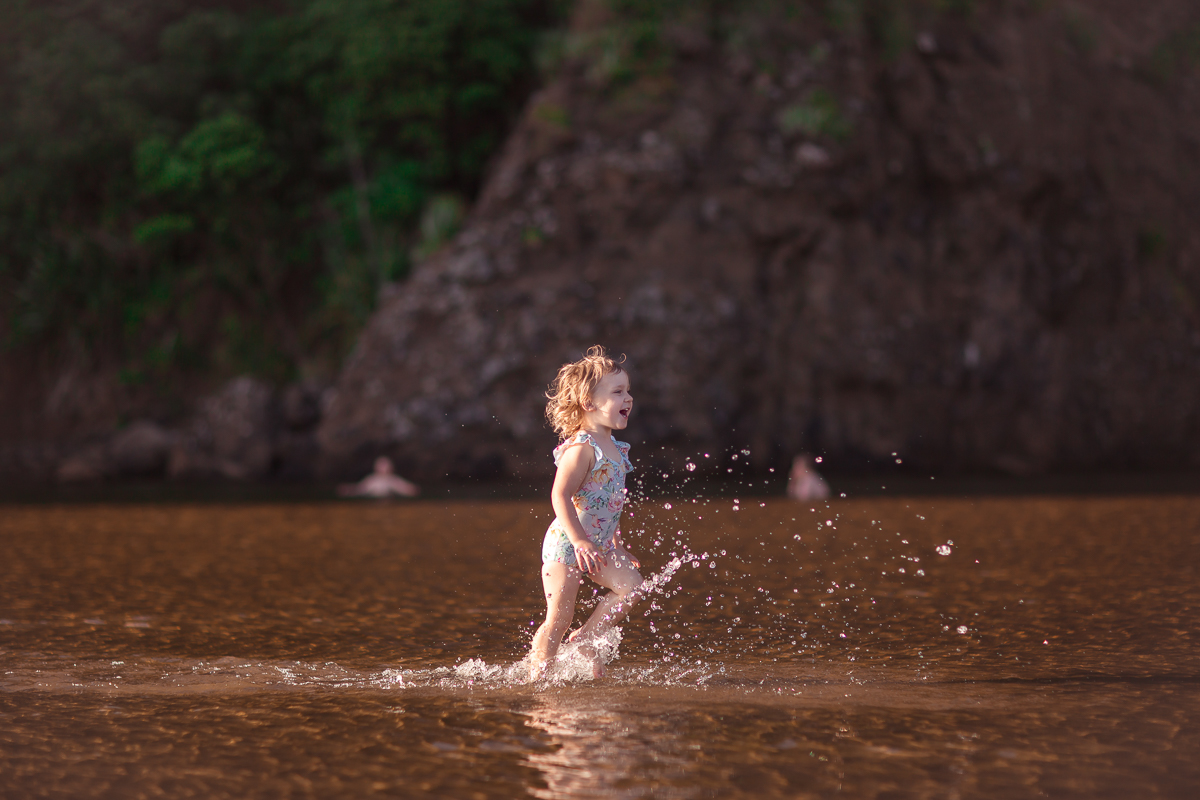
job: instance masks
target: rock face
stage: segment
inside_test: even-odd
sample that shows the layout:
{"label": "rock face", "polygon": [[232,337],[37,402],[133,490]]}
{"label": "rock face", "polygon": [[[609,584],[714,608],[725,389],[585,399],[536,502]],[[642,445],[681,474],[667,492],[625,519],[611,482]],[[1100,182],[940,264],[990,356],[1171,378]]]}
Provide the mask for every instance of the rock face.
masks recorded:
{"label": "rock face", "polygon": [[[778,25],[753,53],[709,43],[696,29],[669,69],[618,88],[597,86],[586,63],[569,63],[530,103],[460,236],[386,295],[329,399],[318,435],[328,470],[345,471],[384,451],[413,476],[545,472],[554,440],[541,418],[544,389],[559,365],[595,342],[628,355],[636,406],[629,433],[642,455],[749,447],[756,466],[785,466],[799,449],[826,453],[826,464],[892,463],[895,452],[919,467],[1034,471],[1096,467],[1181,468],[1197,464],[1200,264],[1200,84],[1194,70],[1154,80],[1140,67],[1196,15],[1187,3],[1157,2],[1154,15],[1100,1],[1078,4],[1082,17],[1010,3],[984,8],[972,19],[941,17],[891,61],[809,24]],[[1071,26],[1087,24],[1091,42],[1077,42]]]}
{"label": "rock face", "polygon": [[123,429],[114,436],[109,446],[114,466],[121,475],[146,475],[161,474],[166,464],[171,445],[171,435],[164,429],[151,421],[138,421]]}
{"label": "rock face", "polygon": [[275,431],[275,396],[270,387],[249,377],[242,377],[227,384],[221,391],[203,399],[184,436],[172,452],[169,473],[174,478],[219,477],[238,479],[266,477],[270,470],[273,452],[272,443]]}
{"label": "rock face", "polygon": [[178,426],[168,428],[149,420],[139,420],[113,433],[70,448],[54,469],[54,477],[61,482],[87,481],[111,478],[167,477],[186,480],[205,479],[255,480],[264,478],[313,479],[319,455],[314,432],[320,418],[320,387],[308,384],[293,384],[279,393],[262,381],[243,376],[227,383],[217,391],[198,400],[193,414]]}
{"label": "rock face", "polygon": [[106,441],[96,441],[74,450],[59,463],[54,473],[56,479],[62,482],[90,481],[113,477],[138,478],[161,476],[165,470],[176,436],[155,422],[148,420],[138,420],[112,434]]}

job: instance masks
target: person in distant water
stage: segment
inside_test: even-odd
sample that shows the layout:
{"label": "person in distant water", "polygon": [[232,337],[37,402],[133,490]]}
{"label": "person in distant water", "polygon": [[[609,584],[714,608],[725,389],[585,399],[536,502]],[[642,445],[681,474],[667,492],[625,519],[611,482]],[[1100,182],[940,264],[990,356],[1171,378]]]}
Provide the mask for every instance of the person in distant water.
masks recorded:
{"label": "person in distant water", "polygon": [[366,497],[383,498],[397,495],[407,497],[416,497],[421,490],[414,484],[395,474],[393,461],[385,455],[375,459],[373,472],[358,483],[338,485],[337,492],[340,497]]}
{"label": "person in distant water", "polygon": [[802,454],[795,457],[792,464],[787,487],[787,495],[794,500],[806,501],[824,499],[830,496],[830,490],[826,482],[816,471],[812,464],[810,456]]}
{"label": "person in distant water", "polygon": [[581,360],[562,366],[547,394],[546,416],[562,442],[553,451],[557,471],[551,494],[555,517],[543,538],[541,575],[547,606],[546,618],[533,637],[529,663],[531,680],[545,675],[573,618],[577,593],[585,575],[599,585],[612,591],[600,601],[586,623],[569,637],[580,643],[580,653],[591,659],[594,677],[599,678],[605,673],[595,641],[622,620],[639,597],[643,580],[638,570],[640,563],[625,547],[618,527],[625,497],[625,477],[633,468],[628,456],[629,445],[616,440],[612,431],[626,429],[633,404],[628,373],[599,346],[593,346]]}

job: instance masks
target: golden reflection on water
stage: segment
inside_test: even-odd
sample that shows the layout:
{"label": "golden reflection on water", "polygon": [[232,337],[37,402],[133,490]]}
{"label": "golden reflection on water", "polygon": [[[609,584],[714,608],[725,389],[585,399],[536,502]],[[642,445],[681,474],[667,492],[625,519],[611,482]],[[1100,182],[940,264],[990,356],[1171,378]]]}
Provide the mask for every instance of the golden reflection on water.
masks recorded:
{"label": "golden reflection on water", "polygon": [[1200,652],[1196,645],[1200,499],[1157,498],[870,499],[803,506],[769,498],[638,504],[624,527],[652,573],[676,554],[689,554],[682,569],[626,623],[620,655],[603,683],[524,685],[513,679],[540,610],[536,560],[549,509],[519,502],[371,505],[7,507],[0,524],[0,794],[86,797],[191,794],[202,796],[608,797],[923,796],[1189,797],[1200,780]]}

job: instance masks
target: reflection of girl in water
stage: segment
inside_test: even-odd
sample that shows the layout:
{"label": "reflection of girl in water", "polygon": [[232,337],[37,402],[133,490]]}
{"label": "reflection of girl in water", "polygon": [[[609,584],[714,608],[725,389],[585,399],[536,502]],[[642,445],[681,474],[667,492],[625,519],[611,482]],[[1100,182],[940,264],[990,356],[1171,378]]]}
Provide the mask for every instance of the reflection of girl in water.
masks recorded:
{"label": "reflection of girl in water", "polygon": [[545,535],[542,550],[542,578],[547,604],[547,617],[534,636],[529,660],[532,679],[545,674],[574,615],[575,602],[584,574],[609,590],[586,623],[569,637],[580,644],[580,652],[593,660],[593,675],[601,678],[604,669],[594,641],[622,620],[638,596],[636,590],[642,583],[638,561],[624,547],[618,526],[625,495],[625,477],[632,468],[628,457],[629,445],[615,440],[612,431],[625,429],[632,406],[629,376],[600,346],[593,346],[582,360],[562,366],[548,393],[546,415],[563,442],[553,451],[557,470],[552,490],[552,501],[556,516]]}
{"label": "reflection of girl in water", "polygon": [[[623,797],[635,794],[629,787],[645,786],[648,760],[656,772],[687,772],[687,736],[671,728],[675,721],[665,714],[644,714],[610,698],[585,700],[580,697],[555,693],[545,693],[537,697],[527,716],[528,725],[539,731],[548,746],[530,749],[523,760],[540,771],[546,785],[527,784],[526,790],[535,797],[553,800],[570,797]],[[651,753],[646,750],[648,740],[657,743]]]}

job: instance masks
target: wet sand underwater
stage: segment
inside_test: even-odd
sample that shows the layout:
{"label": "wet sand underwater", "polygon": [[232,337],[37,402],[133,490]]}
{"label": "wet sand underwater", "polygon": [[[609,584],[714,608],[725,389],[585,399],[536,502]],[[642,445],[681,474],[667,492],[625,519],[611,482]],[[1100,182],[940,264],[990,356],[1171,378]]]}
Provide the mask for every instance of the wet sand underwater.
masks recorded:
{"label": "wet sand underwater", "polygon": [[349,504],[5,506],[0,525],[0,795],[20,797],[808,797],[1192,797],[1200,780],[1200,652],[1197,629],[1200,499],[1186,496],[927,498],[840,499],[811,505],[760,497],[640,501],[622,527],[650,576],[684,555],[675,572],[627,621],[607,679],[523,683],[518,663],[542,614],[536,559],[550,504],[524,501]]}

